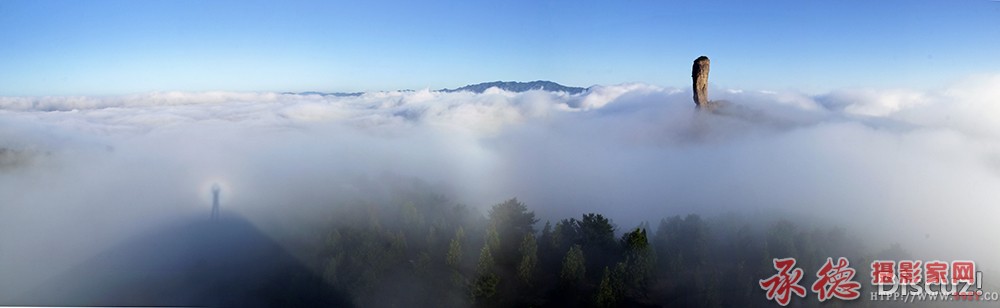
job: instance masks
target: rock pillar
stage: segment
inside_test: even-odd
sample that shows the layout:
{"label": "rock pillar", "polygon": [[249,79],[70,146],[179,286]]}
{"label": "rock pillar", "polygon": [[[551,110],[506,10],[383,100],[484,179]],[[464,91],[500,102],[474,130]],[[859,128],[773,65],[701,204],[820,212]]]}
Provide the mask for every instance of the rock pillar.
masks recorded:
{"label": "rock pillar", "polygon": [[708,57],[704,56],[700,56],[694,61],[692,69],[693,89],[693,99],[697,107],[701,108],[708,107],[709,102],[708,95],[708,80],[710,61]]}

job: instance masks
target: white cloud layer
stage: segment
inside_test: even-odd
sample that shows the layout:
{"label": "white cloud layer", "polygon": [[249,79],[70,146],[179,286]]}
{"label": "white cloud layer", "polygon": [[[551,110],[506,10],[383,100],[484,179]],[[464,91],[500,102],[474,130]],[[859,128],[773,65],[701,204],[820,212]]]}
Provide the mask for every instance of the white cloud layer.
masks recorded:
{"label": "white cloud layer", "polygon": [[[450,188],[459,201],[484,206],[516,195],[544,218],[560,218],[593,211],[606,214],[624,227],[674,214],[735,212],[750,215],[782,214],[853,228],[877,239],[900,242],[923,257],[997,259],[1000,206],[1000,75],[975,76],[939,91],[851,89],[814,97],[797,93],[712,89],[711,96],[730,103],[716,114],[695,112],[689,91],[639,84],[597,86],[580,95],[534,91],[515,93],[494,89],[481,94],[422,91],[370,93],[355,97],[253,93],[155,93],[115,97],[0,97],[0,220],[0,277],[19,277],[53,264],[68,264],[150,222],[208,210],[208,188],[214,181],[223,184],[226,210],[275,209],[295,203],[324,203],[352,190],[352,179],[390,173],[405,177],[418,177]],[[0,278],[0,290],[16,284]]]}

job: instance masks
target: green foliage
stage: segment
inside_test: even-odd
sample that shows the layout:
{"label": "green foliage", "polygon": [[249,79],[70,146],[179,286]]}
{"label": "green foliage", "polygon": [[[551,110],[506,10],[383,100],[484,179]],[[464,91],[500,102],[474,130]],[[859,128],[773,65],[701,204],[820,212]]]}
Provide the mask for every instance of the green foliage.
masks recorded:
{"label": "green foliage", "polygon": [[542,230],[540,240],[543,244],[543,245],[547,244],[549,245],[554,244],[553,241],[554,241],[553,236],[552,226],[550,222],[548,221],[547,220]]}
{"label": "green foliage", "polygon": [[499,282],[499,278],[494,268],[495,265],[491,250],[488,246],[484,246],[481,251],[479,262],[477,268],[477,276],[472,286],[472,295],[474,299],[491,299],[496,293]]}
{"label": "green foliage", "polygon": [[577,222],[573,217],[568,219],[564,219],[556,223],[552,238],[552,242],[555,249],[561,253],[569,249],[572,245],[576,245],[581,242],[581,238],[578,227]]}
{"label": "green foliage", "polygon": [[494,205],[489,212],[489,219],[491,223],[499,227],[502,232],[528,233],[534,233],[534,224],[538,221],[535,217],[534,212],[528,211],[527,206],[520,202],[515,197],[499,204]]}
{"label": "green foliage", "polygon": [[485,236],[485,241],[487,246],[492,250],[498,250],[500,247],[500,243],[499,234],[495,225],[491,224],[487,229],[487,232]]}
{"label": "green foliage", "polygon": [[572,285],[579,285],[584,281],[586,272],[585,261],[582,249],[580,245],[573,245],[567,252],[564,259],[562,269],[560,273],[560,277],[565,284]]}
{"label": "green foliage", "polygon": [[619,263],[614,271],[608,269],[608,267],[604,267],[602,276],[595,299],[596,306],[601,307],[617,307],[621,300],[623,286],[621,282],[621,276],[624,269],[624,264]]}
{"label": "green foliage", "polygon": [[576,227],[579,240],[578,244],[582,246],[584,254],[587,259],[586,265],[587,271],[595,275],[600,272],[601,268],[612,265],[617,260],[620,253],[618,243],[615,239],[615,228],[610,220],[599,214],[593,213],[583,215],[581,220],[576,222]]}
{"label": "green foliage", "polygon": [[707,256],[708,234],[708,229],[704,221],[697,215],[687,215],[683,220],[677,215],[661,221],[657,234],[658,250],[657,255],[663,258],[659,261],[667,271],[678,271],[685,267],[694,267],[703,265]]}
{"label": "green foliage", "polygon": [[446,255],[446,264],[456,269],[460,266],[462,258],[462,243],[464,239],[464,230],[460,225],[456,230],[455,235],[450,242],[448,251]]}
{"label": "green foliage", "polygon": [[[404,190],[399,197],[383,202],[365,201],[337,207],[322,226],[295,233],[294,238],[280,241],[306,247],[298,253],[331,286],[352,296],[358,306],[407,306],[466,307],[474,303],[481,306],[561,306],[642,307],[661,306],[734,307],[765,306],[769,304],[756,282],[774,273],[769,260],[776,257],[797,257],[805,271],[815,270],[826,257],[846,256],[855,267],[870,261],[874,254],[864,254],[859,240],[848,238],[843,229],[802,229],[792,222],[784,221],[766,225],[733,218],[727,220],[703,219],[697,215],[667,217],[654,229],[644,224],[616,235],[616,228],[610,219],[595,213],[545,223],[539,233],[535,233],[535,214],[514,198],[493,206],[486,215],[476,215],[465,206],[450,204],[438,195],[424,192],[419,188]],[[895,257],[906,254],[899,246],[877,254]],[[313,234],[307,238],[299,238],[303,234]]]}
{"label": "green foliage", "polygon": [[624,258],[623,262],[618,263],[616,268],[620,268],[623,280],[624,287],[622,291],[627,293],[631,296],[640,297],[645,295],[649,284],[654,274],[653,271],[656,260],[654,250],[650,247],[645,228],[636,228],[631,232],[627,233],[622,236],[621,243]]}
{"label": "green foliage", "polygon": [[518,266],[518,278],[526,285],[530,286],[535,275],[535,269],[538,262],[536,241],[533,234],[526,234],[520,248],[522,258]]}
{"label": "green foliage", "polygon": [[420,213],[413,202],[408,201],[400,205],[401,214],[405,227],[412,228],[423,225],[424,223],[424,219],[422,213]]}
{"label": "green foliage", "polygon": [[406,248],[405,239],[402,233],[388,232],[373,232],[352,228],[341,228],[335,232],[337,239],[328,241],[335,245],[332,250],[339,252],[330,258],[325,266],[325,275],[328,281],[334,281],[353,292],[367,292],[380,281],[387,272],[404,261],[404,252]]}
{"label": "green foliage", "polygon": [[516,266],[520,259],[518,251],[521,242],[526,235],[530,234],[534,235],[534,224],[538,221],[535,217],[534,212],[529,211],[525,205],[514,198],[493,206],[489,212],[489,226],[490,233],[487,240],[496,255],[498,263],[507,267],[512,267]]}
{"label": "green foliage", "polygon": [[[625,263],[619,261],[611,272],[611,285],[615,295],[615,298],[620,301],[623,297],[631,294],[626,294],[627,288],[625,280],[626,276],[627,267]],[[644,292],[647,290],[643,290]]]}
{"label": "green foliage", "polygon": [[596,298],[596,302],[598,307],[613,307],[617,304],[617,299],[611,283],[611,275],[609,269],[605,266],[603,273]]}
{"label": "green foliage", "polygon": [[621,239],[621,244],[624,250],[624,253],[629,257],[635,257],[636,255],[649,249],[649,245],[645,228],[637,228],[632,231],[624,234]]}
{"label": "green foliage", "polygon": [[610,247],[614,245],[614,233],[615,229],[608,219],[602,215],[594,213],[584,214],[581,220],[577,224],[583,245],[588,246]]}

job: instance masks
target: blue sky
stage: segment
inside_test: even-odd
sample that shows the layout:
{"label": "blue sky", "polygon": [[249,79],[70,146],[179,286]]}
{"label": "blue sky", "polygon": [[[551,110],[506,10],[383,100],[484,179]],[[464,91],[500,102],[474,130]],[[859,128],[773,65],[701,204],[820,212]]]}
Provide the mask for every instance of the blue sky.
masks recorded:
{"label": "blue sky", "polygon": [[0,96],[51,95],[111,95],[155,91],[358,91],[455,87],[484,81],[545,79],[576,86],[641,82],[663,86],[688,86],[691,60],[703,54],[713,58],[712,83],[726,88],[794,90],[816,93],[848,86],[936,88],[968,75],[1000,72],[1000,2],[984,0],[926,1],[538,1],[464,1],[419,3],[415,1],[19,1],[0,0]]}

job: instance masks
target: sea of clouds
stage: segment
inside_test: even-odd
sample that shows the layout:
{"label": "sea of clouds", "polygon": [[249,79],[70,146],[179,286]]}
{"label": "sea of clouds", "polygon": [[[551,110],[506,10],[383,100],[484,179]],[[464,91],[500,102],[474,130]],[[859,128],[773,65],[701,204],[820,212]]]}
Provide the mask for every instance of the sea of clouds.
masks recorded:
{"label": "sea of clouds", "polygon": [[[733,213],[759,220],[779,215],[806,225],[843,226],[878,243],[899,242],[921,259],[973,259],[993,267],[1000,237],[1000,75],[979,75],[933,90],[883,89],[843,89],[817,96],[788,91],[760,91],[711,88],[710,97],[727,102],[714,113],[696,111],[689,90],[642,84],[595,86],[580,95],[539,91],[513,93],[493,88],[484,93],[420,91],[377,92],[347,97],[271,93],[163,92],[111,97],[0,97],[0,276],[39,281],[78,260],[157,222],[209,212],[211,184],[223,185],[223,211],[268,211],[307,203],[320,204],[363,190],[357,183],[388,178],[418,178],[443,189],[458,202],[481,208],[517,196],[545,221],[597,211],[611,218],[623,229],[671,215]],[[13,288],[32,283],[0,278],[0,288]]]}

